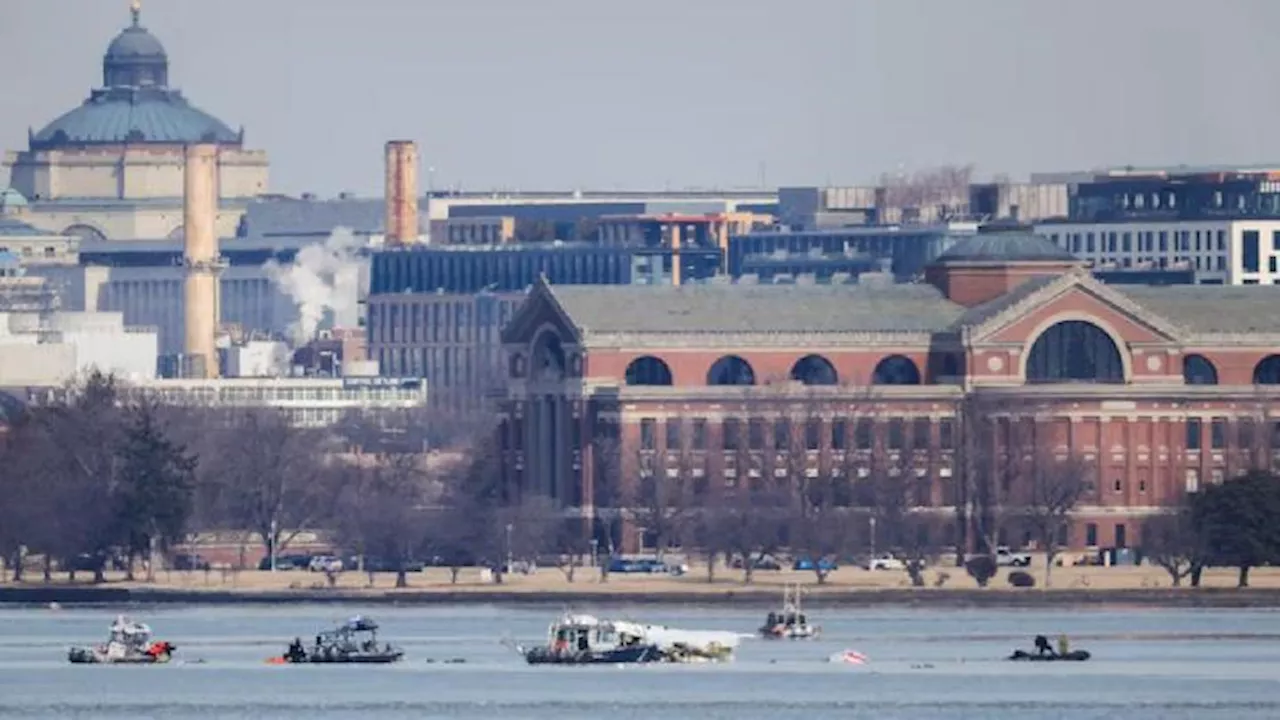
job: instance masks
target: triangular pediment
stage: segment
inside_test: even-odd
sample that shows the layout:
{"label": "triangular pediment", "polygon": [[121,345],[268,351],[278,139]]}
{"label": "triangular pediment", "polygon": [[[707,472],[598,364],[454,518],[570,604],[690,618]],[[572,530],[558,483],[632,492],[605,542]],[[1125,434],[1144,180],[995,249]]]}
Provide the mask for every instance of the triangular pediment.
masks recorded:
{"label": "triangular pediment", "polygon": [[543,327],[550,326],[556,329],[561,338],[575,342],[580,342],[580,334],[572,320],[556,300],[549,286],[540,279],[532,287],[528,296],[502,331],[502,342],[506,344],[531,343]]}
{"label": "triangular pediment", "polygon": [[1073,272],[1029,287],[1020,292],[1016,289],[1004,298],[999,298],[987,306],[972,309],[973,322],[962,328],[970,343],[1021,343],[1034,336],[1044,323],[1055,318],[1093,319],[1112,328],[1128,342],[1146,344],[1176,342],[1185,332],[1169,319],[1155,314],[1085,272]]}

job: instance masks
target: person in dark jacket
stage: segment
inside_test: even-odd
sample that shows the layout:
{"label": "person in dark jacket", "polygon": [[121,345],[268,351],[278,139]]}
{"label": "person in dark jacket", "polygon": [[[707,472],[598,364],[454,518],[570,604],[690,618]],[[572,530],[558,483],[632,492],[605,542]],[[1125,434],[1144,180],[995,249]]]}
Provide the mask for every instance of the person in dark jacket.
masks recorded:
{"label": "person in dark jacket", "polygon": [[1048,639],[1043,635],[1037,635],[1034,640],[1035,648],[1038,654],[1042,656],[1047,655],[1052,655],[1053,651]]}

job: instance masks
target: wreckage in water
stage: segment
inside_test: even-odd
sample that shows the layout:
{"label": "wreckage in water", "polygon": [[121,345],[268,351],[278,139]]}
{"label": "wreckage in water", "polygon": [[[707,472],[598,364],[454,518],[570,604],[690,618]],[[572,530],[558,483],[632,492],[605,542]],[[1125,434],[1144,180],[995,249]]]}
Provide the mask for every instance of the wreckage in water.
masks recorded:
{"label": "wreckage in water", "polygon": [[624,621],[611,621],[584,614],[565,614],[549,627],[547,645],[526,649],[517,647],[529,664],[561,664],[578,665],[601,664],[634,664],[664,662],[710,662],[730,660],[740,638],[736,634],[711,631],[691,631]]}

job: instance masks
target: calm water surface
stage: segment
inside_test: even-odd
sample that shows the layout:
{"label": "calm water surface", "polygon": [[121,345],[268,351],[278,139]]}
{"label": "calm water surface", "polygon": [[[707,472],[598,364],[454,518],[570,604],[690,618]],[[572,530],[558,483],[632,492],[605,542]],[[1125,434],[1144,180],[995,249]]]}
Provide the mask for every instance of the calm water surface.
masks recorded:
{"label": "calm water surface", "polygon": [[[734,663],[714,666],[529,667],[500,640],[540,641],[558,609],[518,609],[477,606],[374,609],[385,638],[406,647],[407,661],[390,667],[267,666],[263,659],[282,651],[293,636],[307,637],[365,608],[329,606],[294,606],[274,608],[198,607],[133,610],[162,637],[178,643],[180,662],[158,667],[71,666],[64,659],[68,645],[101,641],[115,609],[0,609],[0,718],[307,718],[385,718],[674,719],[722,720],[823,718],[1035,720],[1101,718],[1144,720],[1276,719],[1280,711],[1280,611],[1118,609],[1077,611],[971,610],[815,610],[809,614],[824,627],[821,641],[769,642],[745,639]],[[597,613],[689,627],[751,632],[762,620],[761,612],[715,609],[621,608],[590,608]],[[1027,647],[1036,632],[1071,634],[1074,646],[1091,650],[1096,659],[1082,664],[1014,664],[999,660],[1015,646]],[[827,656],[852,647],[872,658],[865,667],[828,664]],[[432,664],[457,657],[466,664]]]}

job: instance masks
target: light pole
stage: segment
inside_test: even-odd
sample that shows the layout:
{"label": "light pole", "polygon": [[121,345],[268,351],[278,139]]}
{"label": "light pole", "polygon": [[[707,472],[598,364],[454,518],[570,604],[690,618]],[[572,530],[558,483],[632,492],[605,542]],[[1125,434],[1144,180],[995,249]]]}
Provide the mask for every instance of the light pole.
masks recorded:
{"label": "light pole", "polygon": [[269,564],[271,572],[276,572],[277,568],[277,549],[278,527],[277,519],[273,517],[270,524],[270,537],[268,541],[270,556]]}
{"label": "light pole", "polygon": [[512,545],[511,538],[513,529],[513,525],[511,523],[507,523],[505,527],[506,539],[506,564],[505,571],[510,574],[513,570],[513,564]]}
{"label": "light pole", "polygon": [[874,560],[876,554],[876,519],[873,515],[868,518],[869,525],[870,543],[871,555]]}
{"label": "light pole", "polygon": [[598,539],[593,537],[590,541],[591,553],[591,562],[593,567],[598,566]]}

